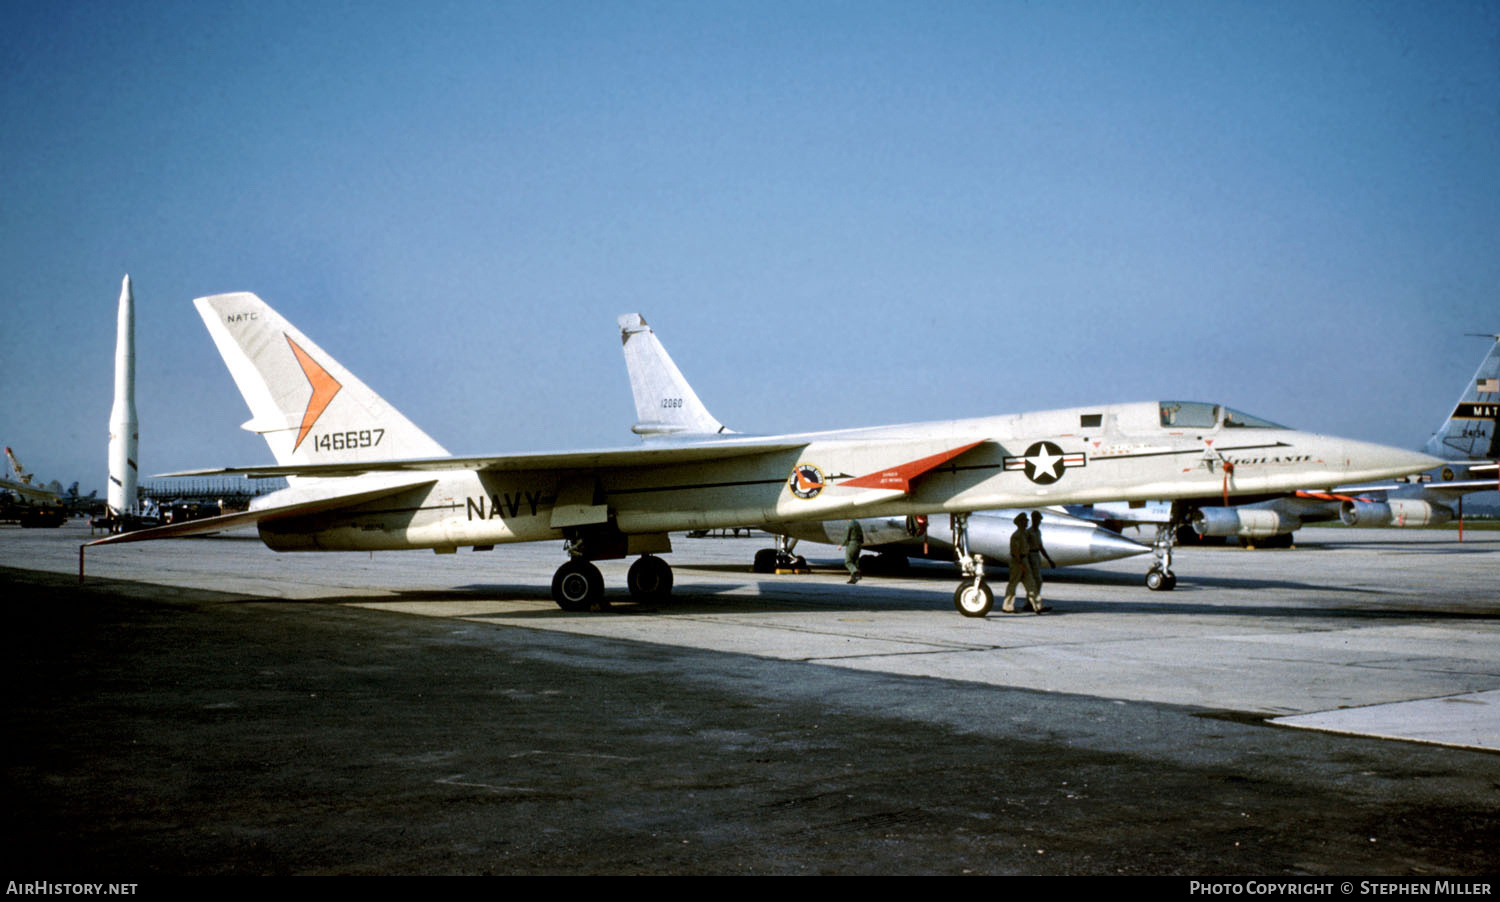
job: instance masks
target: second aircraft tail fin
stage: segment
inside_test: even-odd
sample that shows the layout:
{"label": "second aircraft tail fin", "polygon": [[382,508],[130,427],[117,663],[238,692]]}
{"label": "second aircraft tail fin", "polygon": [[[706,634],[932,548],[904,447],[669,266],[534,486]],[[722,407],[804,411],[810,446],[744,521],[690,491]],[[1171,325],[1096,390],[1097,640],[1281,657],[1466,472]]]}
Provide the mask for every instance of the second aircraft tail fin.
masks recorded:
{"label": "second aircraft tail fin", "polygon": [[1500,335],[1495,335],[1494,342],[1448,418],[1422,449],[1427,453],[1444,459],[1493,460],[1500,456],[1500,430],[1497,426],[1497,417],[1500,413]]}
{"label": "second aircraft tail fin", "polygon": [[344,463],[448,456],[444,449],[258,297],[250,293],[233,293],[200,298],[194,302],[253,416],[242,428],[263,435],[278,464]]}
{"label": "second aircraft tail fin", "polygon": [[639,419],[632,430],[638,434],[648,436],[728,433],[732,432],[711,415],[640,314],[634,313],[618,317],[626,363]]}

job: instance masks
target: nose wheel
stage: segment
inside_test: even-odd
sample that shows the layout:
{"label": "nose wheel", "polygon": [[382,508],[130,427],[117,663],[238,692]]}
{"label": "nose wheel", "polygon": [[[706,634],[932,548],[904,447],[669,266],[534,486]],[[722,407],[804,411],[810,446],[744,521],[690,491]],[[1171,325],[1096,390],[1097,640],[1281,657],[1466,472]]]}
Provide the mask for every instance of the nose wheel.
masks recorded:
{"label": "nose wheel", "polygon": [[1179,524],[1174,512],[1173,522],[1159,526],[1153,543],[1154,563],[1150,570],[1146,573],[1144,581],[1147,588],[1153,591],[1169,591],[1175,588],[1177,579],[1171,568],[1173,548],[1176,534]]}
{"label": "nose wheel", "polygon": [[955,590],[954,603],[957,611],[967,617],[985,617],[993,607],[993,592],[985,580],[983,555],[970,555],[967,531],[968,514],[955,513],[950,516],[954,550],[957,562],[965,579]]}
{"label": "nose wheel", "polygon": [[954,604],[957,611],[967,617],[985,617],[993,607],[993,592],[986,582],[976,580],[960,584],[954,593]]}

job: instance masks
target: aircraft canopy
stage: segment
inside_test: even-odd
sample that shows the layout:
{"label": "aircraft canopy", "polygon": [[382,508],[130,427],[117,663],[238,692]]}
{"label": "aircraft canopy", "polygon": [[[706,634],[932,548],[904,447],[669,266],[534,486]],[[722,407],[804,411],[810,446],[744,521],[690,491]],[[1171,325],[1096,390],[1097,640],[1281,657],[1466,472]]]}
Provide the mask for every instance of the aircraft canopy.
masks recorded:
{"label": "aircraft canopy", "polygon": [[1185,401],[1161,401],[1160,406],[1160,423],[1165,428],[1194,428],[1211,429],[1220,426],[1227,428],[1264,428],[1283,429],[1287,427],[1220,405],[1205,402]]}

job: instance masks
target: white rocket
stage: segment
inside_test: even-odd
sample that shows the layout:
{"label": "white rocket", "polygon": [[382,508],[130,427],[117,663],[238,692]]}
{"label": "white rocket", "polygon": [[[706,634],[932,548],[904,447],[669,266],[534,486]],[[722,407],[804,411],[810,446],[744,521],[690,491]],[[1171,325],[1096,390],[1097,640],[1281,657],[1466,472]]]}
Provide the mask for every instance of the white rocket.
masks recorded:
{"label": "white rocket", "polygon": [[117,342],[115,361],[115,391],[110,423],[107,505],[111,514],[118,517],[137,509],[138,453],[138,426],[135,399],[135,354],[133,296],[130,277],[127,273],[123,280],[118,309]]}

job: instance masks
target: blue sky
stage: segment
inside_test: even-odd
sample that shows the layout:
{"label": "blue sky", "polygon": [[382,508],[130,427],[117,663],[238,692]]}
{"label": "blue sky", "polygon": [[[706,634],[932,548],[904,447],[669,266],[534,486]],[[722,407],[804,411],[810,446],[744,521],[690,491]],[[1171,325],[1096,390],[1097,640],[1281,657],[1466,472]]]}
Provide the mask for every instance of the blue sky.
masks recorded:
{"label": "blue sky", "polygon": [[1217,400],[1289,425],[1410,447],[1424,442],[1487,348],[1463,332],[1500,332],[1500,5],[1492,3],[1009,3],[215,3],[0,3],[0,369],[6,389],[0,435],[39,476],[103,490],[116,297],[126,271],[137,287],[142,471],[270,462],[189,300],[222,291],[254,290],[456,454],[624,444],[634,418],[613,318],[642,311],[717,417],[739,430],[763,432],[921,420],[1166,397]]}

